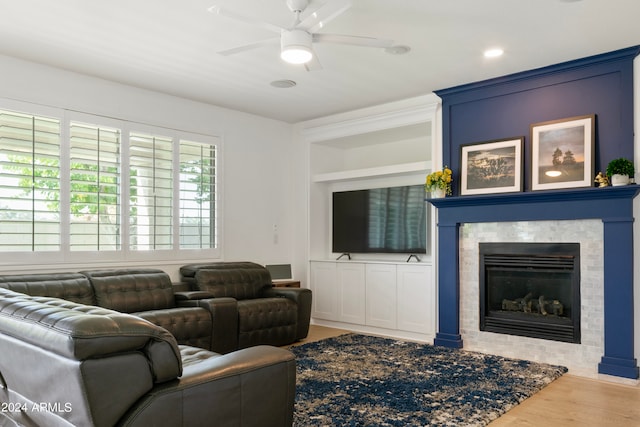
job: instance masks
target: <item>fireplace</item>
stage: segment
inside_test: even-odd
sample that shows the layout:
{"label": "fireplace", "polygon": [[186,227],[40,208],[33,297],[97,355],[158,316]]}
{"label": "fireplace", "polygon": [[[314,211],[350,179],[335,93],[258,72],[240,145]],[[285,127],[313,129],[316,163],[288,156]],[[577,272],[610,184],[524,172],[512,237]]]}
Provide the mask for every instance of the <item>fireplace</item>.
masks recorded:
{"label": "fireplace", "polygon": [[480,330],[485,331],[574,343],[580,343],[580,245],[576,243],[479,243],[479,260]]}

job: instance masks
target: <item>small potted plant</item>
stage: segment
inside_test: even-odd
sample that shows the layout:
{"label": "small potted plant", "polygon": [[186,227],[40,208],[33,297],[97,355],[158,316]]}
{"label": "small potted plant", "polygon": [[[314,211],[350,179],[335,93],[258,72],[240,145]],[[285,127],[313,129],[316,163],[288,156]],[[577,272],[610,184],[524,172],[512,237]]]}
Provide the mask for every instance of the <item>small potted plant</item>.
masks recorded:
{"label": "small potted plant", "polygon": [[611,161],[608,165],[606,169],[606,174],[610,177],[611,185],[614,186],[626,185],[629,183],[629,179],[634,177],[635,171],[634,165],[631,161],[624,158],[619,158]]}
{"label": "small potted plant", "polygon": [[433,198],[439,198],[452,194],[451,186],[453,181],[451,169],[446,166],[441,170],[430,173],[426,177],[425,186],[425,190],[431,193]]}

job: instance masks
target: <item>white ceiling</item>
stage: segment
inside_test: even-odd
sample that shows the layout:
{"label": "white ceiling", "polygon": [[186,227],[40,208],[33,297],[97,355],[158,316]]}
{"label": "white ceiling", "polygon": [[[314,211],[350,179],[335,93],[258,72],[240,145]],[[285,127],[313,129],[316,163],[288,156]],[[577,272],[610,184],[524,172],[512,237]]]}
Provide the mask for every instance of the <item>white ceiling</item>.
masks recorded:
{"label": "white ceiling", "polygon": [[[0,53],[122,83],[293,123],[345,111],[426,94],[432,91],[602,53],[640,44],[640,0],[353,0],[353,6],[319,32],[387,38],[411,47],[410,54],[392,55],[378,49],[322,43],[314,47],[324,68],[308,73],[303,67],[286,64],[279,59],[279,48],[276,44],[228,56],[218,55],[219,51],[273,37],[272,33],[206,11],[212,4],[285,27],[293,18],[283,0],[0,0]],[[506,55],[489,61],[482,56],[483,49],[501,46]],[[284,90],[272,87],[269,82],[288,78],[298,84]],[[331,0],[313,0],[316,6]]]}

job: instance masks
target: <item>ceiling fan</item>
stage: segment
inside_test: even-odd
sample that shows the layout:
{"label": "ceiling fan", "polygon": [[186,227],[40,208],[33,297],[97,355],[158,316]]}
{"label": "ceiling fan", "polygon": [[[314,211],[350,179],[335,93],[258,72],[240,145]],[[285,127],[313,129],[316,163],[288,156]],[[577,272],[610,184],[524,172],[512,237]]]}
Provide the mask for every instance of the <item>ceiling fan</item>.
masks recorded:
{"label": "ceiling fan", "polygon": [[[243,23],[259,27],[279,34],[280,36],[217,52],[222,55],[230,55],[275,43],[280,40],[281,50],[281,58],[288,63],[304,65],[308,71],[322,68],[313,48],[313,43],[332,43],[377,48],[391,48],[394,40],[348,35],[318,33],[327,23],[347,10],[352,4],[351,0],[327,0],[323,5],[317,0],[286,0],[287,6],[294,15],[294,19],[291,25],[287,28],[254,19],[222,8],[216,5],[210,7],[208,11]],[[320,3],[315,10],[308,6]]]}

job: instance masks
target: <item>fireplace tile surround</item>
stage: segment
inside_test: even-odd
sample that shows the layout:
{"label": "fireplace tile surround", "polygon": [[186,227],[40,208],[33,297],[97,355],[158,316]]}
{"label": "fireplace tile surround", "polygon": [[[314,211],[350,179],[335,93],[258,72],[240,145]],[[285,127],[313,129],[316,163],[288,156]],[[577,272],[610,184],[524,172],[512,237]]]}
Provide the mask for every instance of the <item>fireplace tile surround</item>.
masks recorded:
{"label": "fireplace tile surround", "polygon": [[[633,199],[640,190],[637,185],[621,187],[594,188],[428,199],[438,210],[438,306],[439,328],[433,344],[451,347],[466,348],[518,357],[563,364],[581,375],[592,376],[603,374],[636,380],[639,373],[637,362],[634,356],[633,317]],[[480,241],[572,241],[581,243],[581,255],[584,260],[581,267],[582,319],[582,343],[578,345],[523,337],[510,336],[478,331],[478,245]]]}
{"label": "fireplace tile surround", "polygon": [[[460,329],[465,349],[566,366],[574,373],[588,377],[596,377],[599,360],[604,352],[604,312],[603,297],[604,265],[602,256],[603,224],[599,219],[589,220],[565,220],[470,223],[463,224],[460,229]],[[579,243],[581,255],[581,278],[580,282],[582,331],[580,344],[576,344],[480,331],[478,307],[479,295],[479,261],[478,246],[479,242],[520,242]]]}

